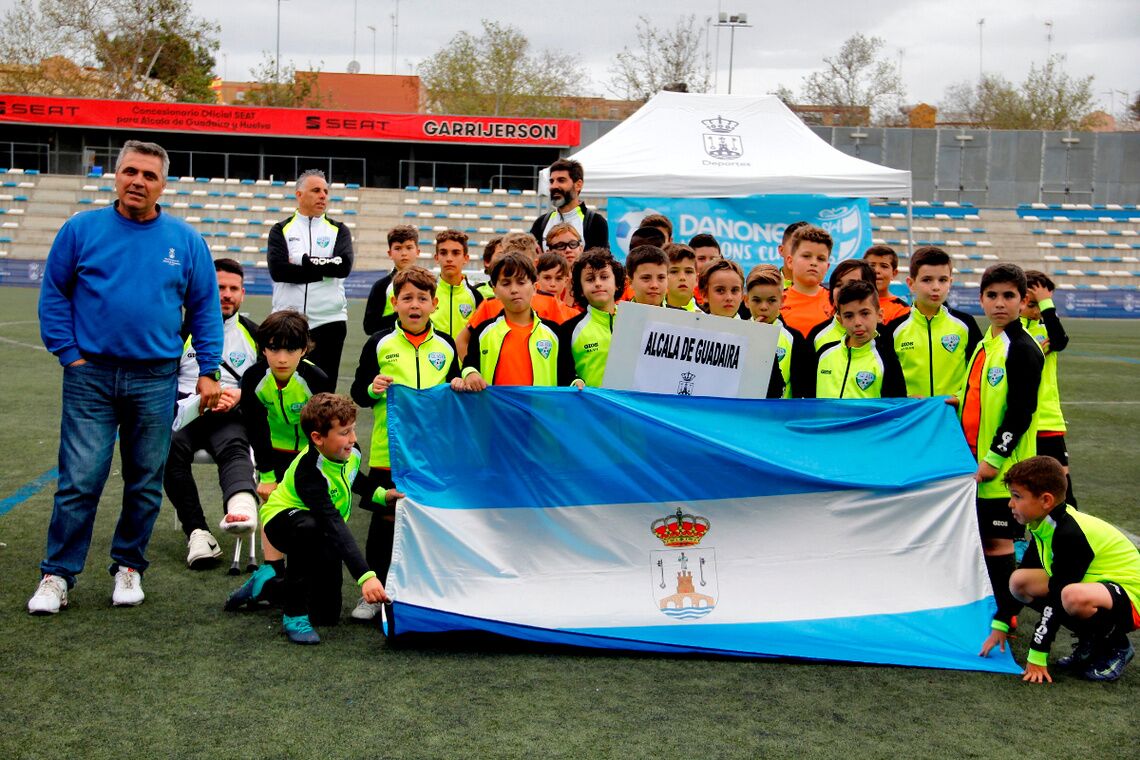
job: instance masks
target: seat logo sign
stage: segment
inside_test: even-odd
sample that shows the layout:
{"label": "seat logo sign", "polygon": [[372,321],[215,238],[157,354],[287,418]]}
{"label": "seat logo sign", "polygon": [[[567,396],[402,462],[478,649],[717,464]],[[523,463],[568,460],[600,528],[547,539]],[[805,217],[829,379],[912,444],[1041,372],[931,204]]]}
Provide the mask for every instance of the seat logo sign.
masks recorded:
{"label": "seat logo sign", "polygon": [[741,138],[731,134],[740,123],[718,115],[715,119],[706,119],[701,122],[711,133],[702,134],[705,153],[711,157],[724,160],[740,158],[743,154],[743,146]]}

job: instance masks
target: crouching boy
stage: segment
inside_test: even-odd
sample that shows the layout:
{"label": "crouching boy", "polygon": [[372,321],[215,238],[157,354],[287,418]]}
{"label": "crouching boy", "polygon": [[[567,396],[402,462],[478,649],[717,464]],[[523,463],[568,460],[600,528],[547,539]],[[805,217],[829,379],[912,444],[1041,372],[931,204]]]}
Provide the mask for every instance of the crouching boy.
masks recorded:
{"label": "crouching boy", "polygon": [[1040,622],[1033,632],[1023,680],[1035,682],[1053,681],[1047,669],[1047,657],[1054,637],[1061,626],[1071,629],[1078,639],[1072,654],[1061,658],[1057,664],[1093,681],[1113,681],[1120,677],[1135,652],[1126,634],[1140,627],[1140,553],[1130,540],[1112,525],[1087,513],[1069,509],[1065,502],[1067,483],[1064,469],[1053,457],[1035,456],[1013,465],[1003,477],[1010,493],[1009,506],[1016,521],[1028,527],[1032,539],[1019,569],[1010,578],[1010,592],[1020,601],[1042,612]]}
{"label": "crouching boy", "polygon": [[389,601],[382,583],[368,566],[346,525],[351,507],[353,482],[358,472],[361,458],[355,435],[356,406],[348,398],[328,393],[317,393],[305,404],[300,423],[309,444],[287,469],[283,480],[260,509],[263,530],[273,545],[286,554],[285,594],[283,630],[291,642],[299,644],[319,644],[321,639],[312,626],[335,624],[341,613],[341,562],[346,565],[359,586],[364,600],[373,603]]}

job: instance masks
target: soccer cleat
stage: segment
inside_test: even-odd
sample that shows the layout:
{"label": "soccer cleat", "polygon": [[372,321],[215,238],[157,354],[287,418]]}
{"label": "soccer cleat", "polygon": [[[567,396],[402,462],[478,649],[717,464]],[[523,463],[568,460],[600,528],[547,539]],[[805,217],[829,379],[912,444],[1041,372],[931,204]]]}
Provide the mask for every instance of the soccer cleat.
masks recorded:
{"label": "soccer cleat", "polygon": [[383,606],[383,603],[368,603],[362,597],[350,614],[354,620],[369,621],[374,620]]}
{"label": "soccer cleat", "polygon": [[246,605],[253,606],[262,599],[266,584],[276,577],[276,572],[270,564],[263,564],[257,568],[243,585],[230,594],[224,606],[225,611],[235,611]]}
{"label": "soccer cleat", "polygon": [[114,588],[112,600],[114,606],[136,606],[142,603],[145,597],[141,584],[141,575],[133,568],[120,567],[114,577]]}
{"label": "soccer cleat", "polygon": [[221,551],[217,542],[210,532],[204,529],[196,529],[191,532],[187,542],[188,552],[186,561],[189,568],[194,569],[201,569],[213,566],[221,555]]}
{"label": "soccer cleat", "polygon": [[1115,681],[1122,675],[1126,665],[1133,659],[1135,651],[1130,641],[1125,640],[1125,645],[1121,647],[1107,647],[1101,650],[1100,656],[1091,661],[1088,667],[1082,674],[1085,679],[1093,681],[1108,682]]}
{"label": "soccer cleat", "polygon": [[66,582],[62,577],[46,574],[42,578],[37,590],[27,603],[28,613],[35,615],[46,615],[55,614],[68,606],[68,591]]}
{"label": "soccer cleat", "polygon": [[311,625],[308,615],[302,616],[283,616],[283,630],[285,634],[292,643],[305,645],[320,644],[320,637]]}
{"label": "soccer cleat", "polygon": [[1062,668],[1074,668],[1072,669],[1084,668],[1089,665],[1095,653],[1094,643],[1092,638],[1078,638],[1071,653],[1058,659],[1057,665]]}

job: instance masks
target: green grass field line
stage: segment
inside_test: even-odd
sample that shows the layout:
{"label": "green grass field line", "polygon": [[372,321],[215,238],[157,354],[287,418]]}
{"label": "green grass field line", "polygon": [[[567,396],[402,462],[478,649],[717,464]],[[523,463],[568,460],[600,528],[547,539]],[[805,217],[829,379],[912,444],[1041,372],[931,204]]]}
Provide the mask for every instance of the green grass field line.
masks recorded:
{"label": "green grass field line", "polygon": [[[321,631],[325,644],[308,649],[289,645],[279,634],[280,616],[272,611],[227,615],[220,606],[235,582],[220,569],[191,573],[184,566],[185,544],[165,505],[150,542],[145,604],[135,609],[111,609],[107,553],[122,491],[116,457],[97,520],[88,565],[72,595],[72,608],[55,618],[32,618],[23,608],[37,581],[53,489],[44,487],[0,519],[0,732],[0,758],[373,758],[827,758],[983,758],[1009,756],[1083,758],[1135,756],[1135,706],[1140,700],[1140,664],[1113,685],[1093,685],[1052,670],[1058,682],[1047,688],[1022,684],[1018,678],[976,673],[819,663],[593,653],[470,636],[422,638],[403,647],[391,647],[373,627],[346,624]],[[1075,488],[1083,508],[1140,534],[1140,410],[1136,406],[1140,367],[1127,361],[1113,364],[1068,352],[1060,357]],[[34,289],[0,288],[0,451],[0,500],[54,467],[57,455],[60,368],[39,346]],[[1140,333],[1133,322],[1066,321],[1073,348],[1140,360]],[[365,337],[359,325],[364,304],[353,301],[339,389],[346,392]],[[195,469],[210,520],[220,516],[220,492],[210,467]],[[246,301],[255,320],[266,316],[268,298]],[[350,527],[363,542],[368,519],[357,512]],[[362,448],[368,450],[370,417],[361,416]],[[1011,643],[1019,661],[1025,661],[1025,636]],[[1063,633],[1054,650],[1067,653],[1071,639]],[[1025,612],[1023,631],[1036,623],[1036,613]],[[345,611],[355,598],[345,583]]]}

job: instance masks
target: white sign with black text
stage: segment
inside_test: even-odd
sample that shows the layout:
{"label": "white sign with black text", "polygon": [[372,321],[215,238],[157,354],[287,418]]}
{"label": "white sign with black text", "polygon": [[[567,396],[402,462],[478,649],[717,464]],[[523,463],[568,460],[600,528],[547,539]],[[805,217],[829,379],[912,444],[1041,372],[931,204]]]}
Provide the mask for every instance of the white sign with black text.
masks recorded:
{"label": "white sign with black text", "polygon": [[681,310],[647,306],[630,302],[619,302],[614,323],[614,330],[603,382],[603,388],[668,394],[736,398],[765,398],[767,391],[778,338],[778,329],[772,325]]}

